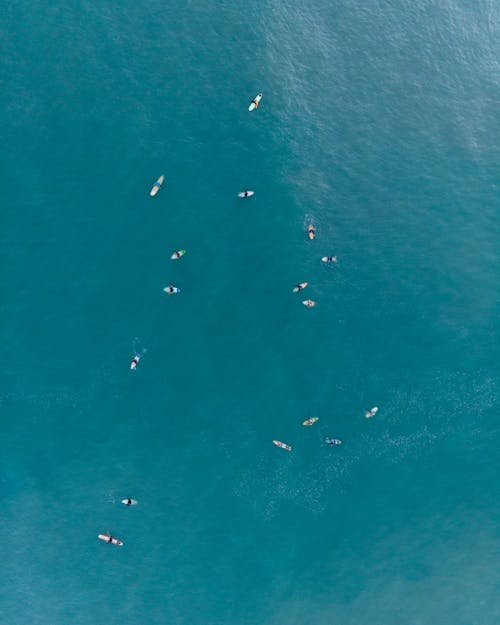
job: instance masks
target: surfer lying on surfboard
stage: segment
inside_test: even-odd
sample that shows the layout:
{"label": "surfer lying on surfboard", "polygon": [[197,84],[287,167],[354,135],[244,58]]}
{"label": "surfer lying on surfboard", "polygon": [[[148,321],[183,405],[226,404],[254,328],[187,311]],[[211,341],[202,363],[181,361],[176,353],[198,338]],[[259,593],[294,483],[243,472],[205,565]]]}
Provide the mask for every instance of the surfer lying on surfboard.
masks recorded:
{"label": "surfer lying on surfboard", "polygon": [[302,282],[304,283],[300,283],[293,288],[292,291],[295,293],[303,290],[307,287],[308,283],[306,282]]}
{"label": "surfer lying on surfboard", "polygon": [[101,540],[109,544],[112,544],[118,546],[122,546],[123,542],[117,538],[113,537],[109,532],[106,534],[99,534],[98,537]]}
{"label": "surfer lying on surfboard", "polygon": [[375,416],[375,415],[378,411],[378,407],[373,407],[372,409],[365,412],[365,418],[371,418]]}
{"label": "surfer lying on surfboard", "polygon": [[312,417],[310,418],[305,420],[302,424],[304,426],[311,426],[320,419],[317,417]]}
{"label": "surfer lying on surfboard", "polygon": [[279,447],[288,451],[292,451],[292,447],[282,442],[277,440],[273,440],[273,444],[278,447]]}
{"label": "surfer lying on surfboard", "polygon": [[150,196],[155,196],[162,185],[164,181],[164,175],[161,175],[155,182],[152,187],[150,192]]}
{"label": "surfer lying on surfboard", "polygon": [[260,93],[252,100],[248,108],[249,111],[252,111],[258,108],[260,102],[264,94]]}
{"label": "surfer lying on surfboard", "polygon": [[316,302],[312,300],[308,299],[309,300],[305,300],[302,302],[305,307],[311,308],[316,306]]}
{"label": "surfer lying on surfboard", "polygon": [[131,362],[130,367],[131,370],[135,370],[140,360],[140,355],[135,355]]}
{"label": "surfer lying on surfboard", "polygon": [[238,193],[238,197],[242,198],[246,198],[250,197],[254,195],[254,191],[250,190],[246,190]]}

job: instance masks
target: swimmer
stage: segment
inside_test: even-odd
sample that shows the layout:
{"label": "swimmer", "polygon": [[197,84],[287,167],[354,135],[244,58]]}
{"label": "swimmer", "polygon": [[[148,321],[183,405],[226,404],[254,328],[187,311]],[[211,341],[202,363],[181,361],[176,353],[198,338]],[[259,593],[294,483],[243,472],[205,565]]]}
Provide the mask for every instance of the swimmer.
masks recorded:
{"label": "swimmer", "polygon": [[337,263],[337,257],[335,256],[323,256],[321,260],[326,263]]}
{"label": "swimmer", "polygon": [[365,418],[371,418],[375,416],[375,415],[378,411],[378,407],[373,407],[372,409],[365,412]]}
{"label": "swimmer", "polygon": [[324,442],[331,446],[338,445],[342,444],[342,441],[338,439],[335,439],[330,437],[326,437]]}
{"label": "swimmer", "polygon": [[140,360],[140,355],[135,355],[131,362],[130,367],[131,370],[135,370]]}

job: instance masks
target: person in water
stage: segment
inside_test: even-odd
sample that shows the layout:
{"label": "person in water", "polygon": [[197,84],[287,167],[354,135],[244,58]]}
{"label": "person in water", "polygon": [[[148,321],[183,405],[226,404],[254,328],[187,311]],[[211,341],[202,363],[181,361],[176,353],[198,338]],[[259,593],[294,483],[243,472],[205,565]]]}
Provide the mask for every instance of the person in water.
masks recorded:
{"label": "person in water", "polygon": [[325,441],[328,445],[333,446],[339,444],[338,440],[330,437],[326,437],[325,440]]}
{"label": "person in water", "polygon": [[305,287],[300,284],[299,284],[295,287],[297,290],[298,291],[304,290]]}
{"label": "person in water", "polygon": [[337,257],[335,256],[327,256],[327,262],[332,262],[336,263],[337,261]]}
{"label": "person in water", "polygon": [[129,497],[128,499],[125,499],[123,503],[127,506],[131,506],[133,502],[132,501]]}

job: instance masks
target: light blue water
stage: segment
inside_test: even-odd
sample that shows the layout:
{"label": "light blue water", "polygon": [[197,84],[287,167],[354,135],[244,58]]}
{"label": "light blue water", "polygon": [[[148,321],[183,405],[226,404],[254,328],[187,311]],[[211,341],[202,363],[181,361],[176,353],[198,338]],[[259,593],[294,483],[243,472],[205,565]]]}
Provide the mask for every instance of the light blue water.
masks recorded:
{"label": "light blue water", "polygon": [[[0,157],[2,273],[2,480],[0,612],[8,625],[180,624],[205,625],[401,625],[492,625],[499,622],[498,591],[498,280],[500,125],[498,114],[500,7],[497,2],[324,2],[103,2],[8,3],[0,13],[3,147]],[[290,289],[303,279],[318,306],[308,311]],[[108,529],[125,541],[123,549],[108,547],[95,537]],[[330,450],[321,443],[326,434],[343,438],[344,446]],[[155,199],[148,190],[162,172],[167,182]],[[265,96],[259,109],[250,115],[247,103],[261,90]],[[239,202],[235,194],[246,187],[257,191],[253,199]],[[290,454],[272,446],[274,437],[294,445]],[[135,350],[144,353],[137,372],[128,371]],[[169,299],[161,290],[172,282],[183,294]],[[317,227],[317,238],[309,243],[304,231],[311,220]],[[337,266],[322,265],[323,254],[338,254]],[[126,510],[118,500],[135,497],[141,505]],[[181,261],[168,261],[172,250],[189,250]],[[364,409],[379,405],[377,418],[364,420]],[[300,422],[315,414],[321,421],[308,430]]]}

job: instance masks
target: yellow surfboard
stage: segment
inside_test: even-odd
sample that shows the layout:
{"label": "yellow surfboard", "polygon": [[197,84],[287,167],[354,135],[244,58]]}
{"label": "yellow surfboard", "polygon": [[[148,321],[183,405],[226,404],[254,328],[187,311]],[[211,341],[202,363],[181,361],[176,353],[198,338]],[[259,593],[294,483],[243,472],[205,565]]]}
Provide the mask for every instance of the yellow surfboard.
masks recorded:
{"label": "yellow surfboard", "polygon": [[313,417],[303,421],[302,425],[305,426],[311,426],[320,419],[317,417]]}

